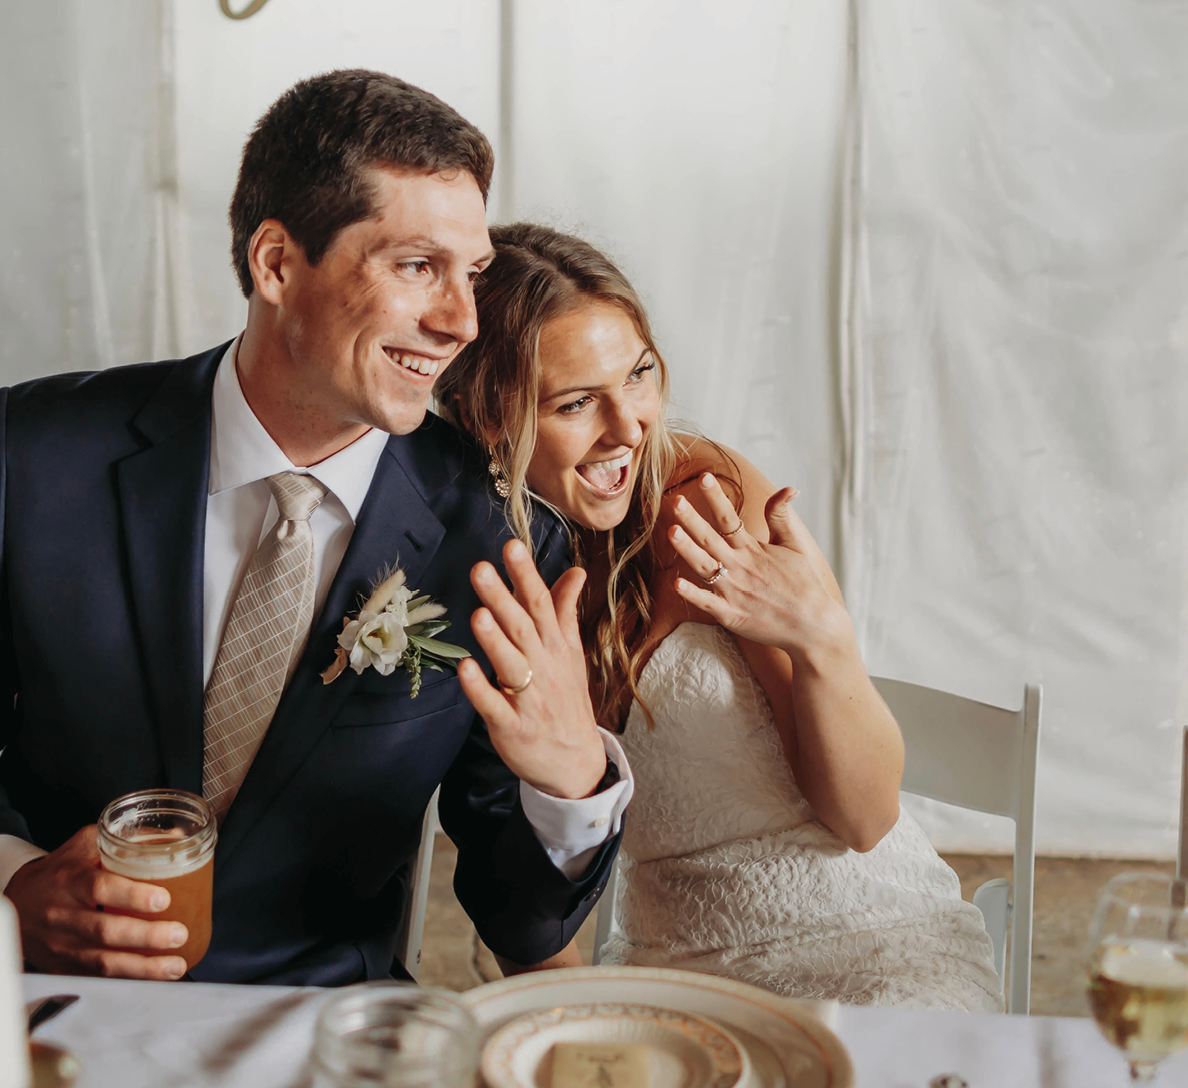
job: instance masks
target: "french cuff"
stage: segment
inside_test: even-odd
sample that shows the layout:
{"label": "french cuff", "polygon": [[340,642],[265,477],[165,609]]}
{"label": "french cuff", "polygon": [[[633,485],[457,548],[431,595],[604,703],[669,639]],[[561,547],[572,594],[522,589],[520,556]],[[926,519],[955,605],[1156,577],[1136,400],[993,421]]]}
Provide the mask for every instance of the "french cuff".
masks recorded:
{"label": "french cuff", "polygon": [[13,875],[28,862],[45,855],[46,851],[19,837],[10,835],[0,835],[0,892],[5,891]]}
{"label": "french cuff", "polygon": [[521,806],[537,837],[553,864],[572,880],[578,880],[603,844],[620,830],[624,811],[634,792],[634,778],[623,749],[615,735],[599,728],[608,761],[615,763],[621,780],[605,790],[590,797],[573,800],[550,796],[521,780],[520,785]]}

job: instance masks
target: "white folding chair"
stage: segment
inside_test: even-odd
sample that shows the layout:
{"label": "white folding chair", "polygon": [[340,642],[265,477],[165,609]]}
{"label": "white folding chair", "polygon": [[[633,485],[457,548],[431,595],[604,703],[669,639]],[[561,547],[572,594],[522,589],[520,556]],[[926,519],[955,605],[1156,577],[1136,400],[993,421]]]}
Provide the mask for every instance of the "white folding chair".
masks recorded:
{"label": "white folding chair", "polygon": [[[1034,871],[1035,786],[1042,690],[1041,685],[1026,685],[1021,710],[1006,710],[936,690],[890,679],[871,678],[899,724],[905,740],[906,756],[902,790],[971,809],[1007,816],[1015,821],[1014,898],[1011,902],[1011,882],[1001,878],[986,881],[974,894],[973,901],[982,913],[994,948],[995,966],[1000,978],[1004,977],[1007,927],[1010,920],[1011,965],[1008,1011],[1025,1015],[1029,1011]],[[615,903],[620,867],[617,859],[598,906],[592,962],[597,965],[615,922]],[[1188,743],[1186,739],[1186,779],[1188,783]],[[1188,785],[1184,810],[1188,814]]]}
{"label": "white folding chair", "polygon": [[934,689],[885,678],[871,678],[903,732],[906,754],[902,790],[965,808],[1012,818],[1015,824],[1012,902],[1010,882],[1000,878],[982,884],[972,899],[981,911],[994,947],[995,965],[1001,979],[1004,973],[1007,923],[1010,919],[1010,963],[1008,1012],[1026,1015],[1029,1011],[1035,845],[1036,768],[1041,715],[1042,686],[1026,684],[1022,708],[1017,711],[1002,709]]}
{"label": "white folding chair", "polygon": [[1181,807],[1177,857],[1176,878],[1181,881],[1188,881],[1188,724],[1183,729],[1181,775]]}
{"label": "white folding chair", "polygon": [[431,798],[424,817],[420,845],[413,867],[408,904],[405,920],[397,941],[396,954],[415,981],[419,976],[424,924],[430,885],[430,878],[435,838],[439,826],[437,789]]}

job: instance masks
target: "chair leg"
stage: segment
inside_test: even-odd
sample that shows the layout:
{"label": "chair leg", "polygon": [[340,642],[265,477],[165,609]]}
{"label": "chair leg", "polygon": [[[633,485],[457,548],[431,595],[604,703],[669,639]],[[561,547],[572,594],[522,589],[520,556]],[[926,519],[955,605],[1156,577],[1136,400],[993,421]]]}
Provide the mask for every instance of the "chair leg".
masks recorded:
{"label": "chair leg", "polygon": [[993,946],[993,955],[995,969],[1001,982],[1005,975],[1005,962],[1006,940],[1011,909],[1010,900],[1010,882],[1004,878],[996,878],[983,883],[974,893],[973,903],[981,912]]}

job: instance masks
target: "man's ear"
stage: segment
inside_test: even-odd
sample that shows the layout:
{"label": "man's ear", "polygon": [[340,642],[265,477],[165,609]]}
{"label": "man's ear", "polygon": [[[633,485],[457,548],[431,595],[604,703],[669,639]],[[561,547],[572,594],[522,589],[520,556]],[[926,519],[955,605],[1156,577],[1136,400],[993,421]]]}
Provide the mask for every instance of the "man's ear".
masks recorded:
{"label": "man's ear", "polygon": [[301,248],[289,234],[282,223],[275,219],[265,219],[257,228],[249,242],[248,251],[248,263],[256,290],[265,301],[279,307],[283,302],[285,290],[291,283],[294,259],[305,259]]}

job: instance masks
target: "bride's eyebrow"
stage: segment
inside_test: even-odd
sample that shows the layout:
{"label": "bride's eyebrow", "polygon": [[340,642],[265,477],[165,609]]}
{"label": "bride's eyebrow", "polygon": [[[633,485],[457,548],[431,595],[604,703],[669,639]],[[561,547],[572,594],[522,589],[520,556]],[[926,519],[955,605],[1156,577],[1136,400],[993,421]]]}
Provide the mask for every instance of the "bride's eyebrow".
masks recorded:
{"label": "bride's eyebrow", "polygon": [[[600,385],[579,385],[567,388],[554,393],[548,393],[541,398],[542,402],[547,402],[579,392],[596,392],[606,389],[606,384]],[[638,368],[646,356],[650,354],[651,349],[646,346],[631,368],[631,372]]]}

